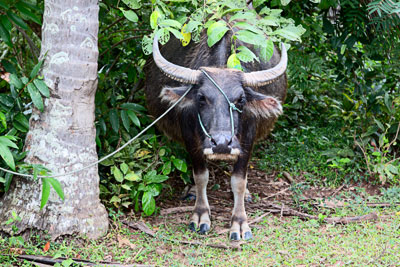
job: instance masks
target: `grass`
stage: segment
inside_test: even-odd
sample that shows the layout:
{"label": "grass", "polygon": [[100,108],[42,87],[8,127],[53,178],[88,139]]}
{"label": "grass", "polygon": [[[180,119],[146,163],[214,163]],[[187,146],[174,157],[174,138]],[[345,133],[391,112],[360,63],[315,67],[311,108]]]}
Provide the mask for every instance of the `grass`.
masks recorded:
{"label": "grass", "polygon": [[273,132],[269,138],[258,145],[255,151],[254,156],[259,168],[268,172],[274,170],[280,173],[287,170],[292,176],[296,176],[302,181],[326,186],[335,185],[339,185],[345,182],[360,182],[366,179],[362,175],[365,164],[361,155],[353,153],[353,140],[345,136],[341,130],[342,126],[339,122],[319,121],[309,121],[307,126],[300,125],[296,128],[284,127],[280,126]]}
{"label": "grass", "polygon": [[[34,266],[27,261],[23,263],[12,256],[4,256],[18,252],[17,247],[23,254],[42,255],[57,257],[78,258],[97,262],[106,259],[127,264],[147,264],[159,266],[397,266],[400,261],[400,207],[396,206],[387,209],[370,208],[355,202],[346,207],[338,208],[332,216],[342,216],[346,214],[364,214],[375,211],[379,216],[379,221],[355,223],[346,225],[321,224],[318,220],[303,221],[296,217],[283,217],[271,215],[267,216],[253,228],[254,239],[248,242],[243,243],[240,250],[230,249],[217,249],[203,245],[199,246],[187,245],[169,240],[199,241],[203,244],[223,244],[230,245],[226,235],[217,235],[214,230],[208,236],[200,236],[187,230],[186,221],[189,214],[183,215],[181,222],[175,223],[176,218],[169,219],[165,218],[164,222],[148,226],[156,232],[156,237],[150,237],[144,233],[128,229],[116,219],[112,222],[112,229],[107,236],[97,241],[93,241],[83,238],[74,238],[56,242],[52,242],[49,250],[44,253],[43,248],[48,239],[34,235],[22,245],[10,244],[11,238],[0,238],[0,266]],[[66,261],[63,266],[72,266]]]}

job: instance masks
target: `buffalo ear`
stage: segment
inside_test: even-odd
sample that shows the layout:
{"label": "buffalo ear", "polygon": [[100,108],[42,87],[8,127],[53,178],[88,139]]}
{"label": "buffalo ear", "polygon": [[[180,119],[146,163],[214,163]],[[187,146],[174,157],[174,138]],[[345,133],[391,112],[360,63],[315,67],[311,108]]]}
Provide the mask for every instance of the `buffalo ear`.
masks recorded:
{"label": "buffalo ear", "polygon": [[[164,87],[161,92],[160,95],[161,101],[164,102],[169,103],[167,104],[171,105],[177,102],[182,95],[189,89],[189,86],[183,86],[179,87],[173,87],[175,88],[168,87]],[[187,94],[178,105],[179,108],[185,108],[194,104],[193,100],[190,98],[190,94]]]}
{"label": "buffalo ear", "polygon": [[282,106],[280,100],[272,96],[268,96],[254,91],[248,88],[246,93],[247,101],[245,109],[251,113],[256,117],[264,118],[268,118],[277,117],[282,114]]}

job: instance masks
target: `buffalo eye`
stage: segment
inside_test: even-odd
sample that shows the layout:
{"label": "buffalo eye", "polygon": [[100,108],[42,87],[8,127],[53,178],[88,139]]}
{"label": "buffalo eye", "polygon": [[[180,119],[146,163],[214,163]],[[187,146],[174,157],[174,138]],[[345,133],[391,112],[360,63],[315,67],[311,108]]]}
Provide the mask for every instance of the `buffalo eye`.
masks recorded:
{"label": "buffalo eye", "polygon": [[239,108],[241,108],[245,105],[246,101],[245,97],[243,96],[242,96],[236,101],[235,105]]}
{"label": "buffalo eye", "polygon": [[198,102],[200,107],[203,107],[206,103],[206,97],[204,95],[200,94],[199,96],[198,94]]}

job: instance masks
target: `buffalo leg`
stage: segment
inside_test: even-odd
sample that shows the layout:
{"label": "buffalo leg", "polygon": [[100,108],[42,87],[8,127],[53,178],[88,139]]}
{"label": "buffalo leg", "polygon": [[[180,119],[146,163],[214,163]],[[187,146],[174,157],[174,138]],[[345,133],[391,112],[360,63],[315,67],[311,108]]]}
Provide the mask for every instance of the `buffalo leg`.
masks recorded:
{"label": "buffalo leg", "polygon": [[193,173],[194,179],[196,186],[196,199],[194,211],[191,220],[189,227],[191,230],[195,231],[199,225],[199,233],[204,234],[210,230],[211,223],[210,218],[210,209],[207,196],[207,185],[209,177],[209,173],[206,167],[205,169],[201,170],[194,170]]}
{"label": "buffalo leg", "polygon": [[249,158],[250,153],[245,153],[240,156],[234,167],[233,173],[231,177],[231,183],[232,191],[234,195],[234,206],[232,214],[230,233],[230,239],[235,240],[240,240],[240,238],[247,240],[252,238],[252,234],[250,228],[248,224],[247,217],[245,210],[245,200],[247,184],[247,166]]}

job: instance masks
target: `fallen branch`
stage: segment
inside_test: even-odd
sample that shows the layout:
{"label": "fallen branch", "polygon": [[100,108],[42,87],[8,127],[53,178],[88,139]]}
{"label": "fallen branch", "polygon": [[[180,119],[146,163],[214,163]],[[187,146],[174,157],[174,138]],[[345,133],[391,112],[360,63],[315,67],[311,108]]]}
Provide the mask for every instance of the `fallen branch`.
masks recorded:
{"label": "fallen branch", "polygon": [[187,212],[189,212],[193,211],[194,207],[195,206],[182,206],[184,207],[179,207],[164,209],[160,211],[160,214],[163,216],[171,214]]}
{"label": "fallen branch", "polygon": [[[379,218],[375,212],[369,214],[361,216],[347,217],[341,217],[325,218],[321,220],[325,222],[325,223],[342,224],[346,224],[354,222],[366,221],[371,220],[375,220]],[[316,216],[307,214],[307,213],[300,212],[282,205],[278,205],[273,203],[268,203],[268,205],[272,207],[276,212],[277,209],[281,209],[280,210],[281,215],[297,216],[300,218],[312,219],[316,220],[320,220],[320,218]],[[270,210],[271,214],[274,211]]]}
{"label": "fallen branch", "polygon": [[86,260],[79,259],[73,258],[66,258],[64,257],[54,258],[42,256],[30,255],[7,255],[8,256],[15,257],[19,259],[26,260],[38,265],[39,266],[52,266],[57,263],[61,263],[60,264],[64,261],[68,259],[72,259],[75,263],[80,263],[86,266],[99,266],[99,265],[107,267],[130,267],[139,266],[137,267],[152,266],[150,265],[127,264],[129,265],[114,262],[100,261],[96,263],[97,262],[93,262]]}
{"label": "fallen branch", "polygon": [[137,222],[133,223],[124,221],[122,223],[126,225],[131,228],[136,229],[134,230],[139,230],[151,236],[152,237],[156,237],[156,235],[145,223],[141,222]]}
{"label": "fallen branch", "polygon": [[289,187],[284,189],[276,193],[266,197],[261,200],[266,200],[270,198],[272,198],[276,196],[284,193],[290,189]]}

